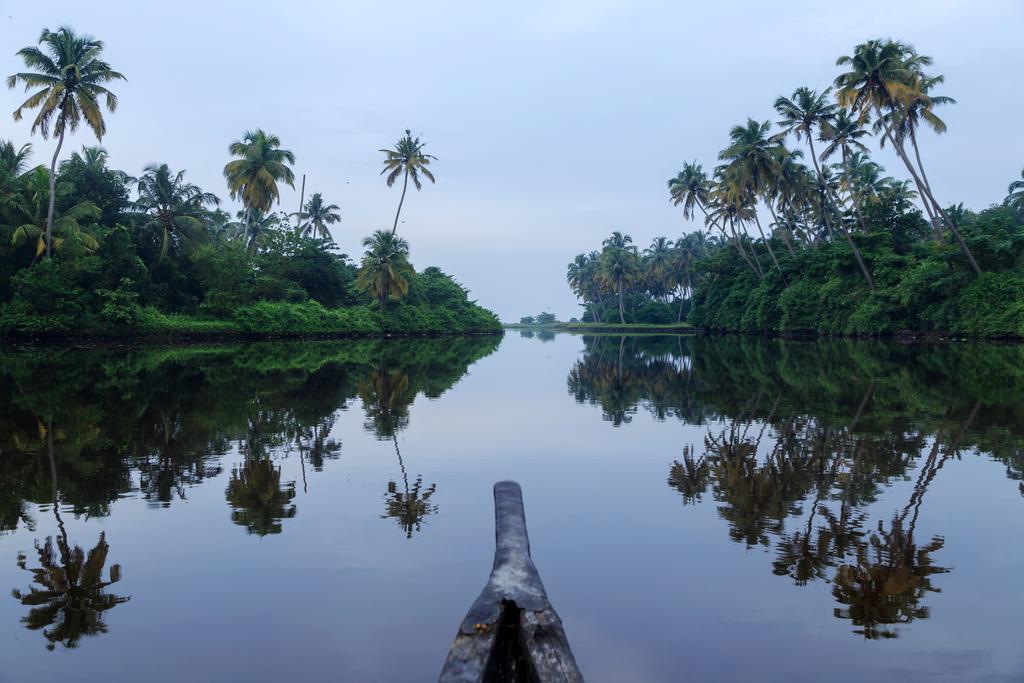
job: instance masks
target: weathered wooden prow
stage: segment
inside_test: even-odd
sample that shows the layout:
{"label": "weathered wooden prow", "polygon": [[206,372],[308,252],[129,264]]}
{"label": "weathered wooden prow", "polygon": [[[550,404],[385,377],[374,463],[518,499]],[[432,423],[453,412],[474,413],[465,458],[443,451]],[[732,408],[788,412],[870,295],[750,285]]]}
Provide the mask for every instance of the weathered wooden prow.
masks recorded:
{"label": "weathered wooden prow", "polygon": [[520,485],[516,482],[502,481],[494,486],[496,537],[495,559],[488,583],[465,617],[456,636],[439,679],[440,683],[479,683],[501,681],[562,682],[575,683],[583,681],[568,644],[560,619],[549,602],[539,575],[531,558]]}

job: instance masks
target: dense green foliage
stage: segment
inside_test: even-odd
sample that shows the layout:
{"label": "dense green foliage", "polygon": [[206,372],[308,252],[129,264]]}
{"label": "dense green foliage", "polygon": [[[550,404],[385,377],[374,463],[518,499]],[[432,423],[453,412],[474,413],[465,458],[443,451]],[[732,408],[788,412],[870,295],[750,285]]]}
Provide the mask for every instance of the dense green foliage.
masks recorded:
{"label": "dense green foliage", "polygon": [[[725,331],[842,334],[948,333],[998,337],[1024,337],[1024,180],[1010,183],[1004,204],[975,214],[958,204],[944,208],[936,199],[921,160],[920,134],[924,128],[941,135],[947,127],[935,110],[956,101],[933,91],[945,79],[924,73],[933,61],[903,42],[870,39],[836,61],[843,69],[831,87],[820,92],[803,86],[775,100],[778,124],[752,119],[731,128],[728,143],[710,177],[697,162],[688,162],[668,184],[670,198],[688,220],[701,215],[710,234],[692,233],[674,243],[659,236],[642,255],[619,231],[605,241],[602,251],[578,255],[568,269],[567,280],[588,311],[583,320],[630,322],[669,322],[673,310],[697,327]],[[871,138],[893,150],[910,178],[898,181],[868,157]],[[811,166],[801,162],[805,143]]]}
{"label": "dense green foliage", "polygon": [[[64,27],[55,32],[43,30],[38,45],[17,51],[27,70],[8,77],[8,87],[23,86],[32,93],[13,114],[18,121],[27,109],[37,112],[30,131],[58,137],[50,166],[28,167],[33,147],[0,140],[0,335],[60,336],[91,335],[332,335],[429,334],[501,331],[497,317],[468,299],[466,289],[435,267],[417,273],[410,262],[407,242],[381,230],[363,242],[367,248],[360,269],[336,249],[328,226],[340,222],[340,208],[316,192],[300,208],[293,228],[286,215],[270,212],[280,200],[280,182],[294,187],[296,157],[275,134],[251,129],[227,148],[232,157],[223,170],[230,196],[243,204],[236,221],[219,207],[220,198],[187,181],[186,172],[161,164],[148,165],[137,179],[110,167],[105,149],[89,146],[57,165],[66,132],[75,130],[83,120],[99,140],[107,129],[98,102],[115,112],[118,98],[105,85],[125,77],[101,59],[103,42]],[[385,170],[389,187],[400,174],[420,188],[420,175],[434,181],[422,143],[407,131],[394,150],[386,150]]]}
{"label": "dense green foliage", "polygon": [[861,277],[855,257],[845,242],[837,241],[792,255],[779,253],[780,269],[758,279],[735,250],[722,250],[701,265],[702,282],[695,290],[688,320],[692,325],[713,330],[864,335],[900,333],[904,331],[998,337],[1024,337],[1024,225],[1008,208],[996,207],[977,214],[964,212],[960,229],[984,274],[973,275],[955,241],[907,240],[905,236],[926,234],[929,228],[919,212],[900,213],[882,205],[869,210],[866,220],[871,232],[855,236],[865,263],[875,273],[873,291]]}

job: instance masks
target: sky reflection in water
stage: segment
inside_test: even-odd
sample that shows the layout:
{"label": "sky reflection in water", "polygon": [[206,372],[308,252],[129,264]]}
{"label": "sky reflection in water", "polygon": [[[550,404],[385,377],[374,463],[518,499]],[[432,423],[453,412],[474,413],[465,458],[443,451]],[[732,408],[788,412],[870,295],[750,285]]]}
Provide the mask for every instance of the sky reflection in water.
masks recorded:
{"label": "sky reflection in water", "polygon": [[457,624],[487,578],[493,547],[491,484],[515,477],[523,485],[535,559],[588,680],[775,680],[864,679],[1012,680],[1024,675],[1018,635],[1024,597],[1016,587],[1023,555],[1024,347],[990,345],[909,346],[868,342],[787,342],[738,338],[511,335],[498,339],[322,342],[146,349],[10,349],[0,354],[0,559],[0,583],[14,593],[0,603],[0,680],[133,680],[141,670],[157,681],[331,677],[336,680],[429,680],[436,677]]}

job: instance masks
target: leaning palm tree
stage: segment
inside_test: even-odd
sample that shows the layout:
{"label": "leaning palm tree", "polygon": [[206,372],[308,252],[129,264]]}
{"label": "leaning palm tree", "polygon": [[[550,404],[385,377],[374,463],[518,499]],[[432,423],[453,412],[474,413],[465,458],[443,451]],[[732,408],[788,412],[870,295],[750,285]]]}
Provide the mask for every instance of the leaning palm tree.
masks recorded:
{"label": "leaning palm tree", "polygon": [[759,278],[763,277],[747,254],[740,240],[731,240],[724,225],[709,213],[708,208],[711,203],[711,196],[712,184],[697,161],[684,163],[683,169],[673,178],[667,182],[671,200],[675,206],[682,206],[684,219],[691,220],[694,215],[694,207],[700,209],[704,216],[706,225],[711,225],[720,231],[725,240],[734,244],[743,259]]}
{"label": "leaning palm tree", "polygon": [[321,193],[314,193],[306,204],[303,211],[294,214],[300,222],[298,229],[299,233],[308,236],[314,234],[325,240],[331,240],[332,236],[327,226],[338,222],[342,219],[339,213],[340,207],[335,204],[325,204]]}
{"label": "leaning palm tree", "polygon": [[383,230],[378,230],[363,240],[363,246],[367,248],[361,263],[356,280],[357,286],[366,291],[377,300],[382,309],[388,300],[402,298],[408,293],[410,276],[414,273],[412,265],[408,262],[409,246],[407,241]]}
{"label": "leaning palm tree", "polygon": [[939,218],[953,234],[976,274],[980,274],[981,270],[960,232],[936,199],[908,155],[898,130],[907,116],[908,106],[930,108],[926,94],[921,91],[922,81],[927,82],[920,69],[932,63],[930,57],[918,54],[911,45],[888,40],[875,39],[855,46],[853,54],[839,57],[836,64],[849,69],[835,78],[836,96],[840,105],[848,107],[859,114],[861,123],[865,123],[874,115],[884,139],[889,141],[913,179],[927,213],[936,224]]}
{"label": "leaning palm tree", "polygon": [[[827,100],[831,91],[828,87],[821,93],[806,87],[800,87],[795,90],[791,98],[781,97],[777,98],[774,107],[782,119],[777,122],[783,131],[774,138],[781,141],[787,134],[792,133],[797,141],[806,138],[816,174],[820,177],[821,171],[814,147],[815,130],[827,123],[833,118],[838,107]],[[826,222],[826,229],[831,236],[832,231],[831,224]],[[824,214],[827,221],[828,212]]]}
{"label": "leaning palm tree", "polygon": [[378,150],[386,154],[381,175],[387,174],[386,181],[388,187],[392,187],[398,176],[403,175],[403,188],[391,233],[395,234],[409,179],[411,178],[417,190],[421,190],[422,184],[420,178],[420,173],[431,182],[435,183],[435,178],[428,166],[432,160],[436,160],[435,156],[425,153],[423,149],[426,143],[412,137],[410,129],[406,129],[405,134],[395,145],[394,149],[384,149]]}
{"label": "leaning palm tree", "polygon": [[56,32],[43,29],[38,42],[39,47],[24,47],[17,53],[30,71],[15,73],[7,78],[8,88],[15,88],[19,82],[25,85],[25,91],[36,89],[13,113],[14,120],[21,120],[24,109],[39,109],[30,131],[39,130],[45,140],[51,131],[59,139],[50,164],[50,193],[45,230],[46,256],[50,257],[56,192],[56,172],[57,160],[67,132],[75,132],[83,119],[99,140],[104,135],[106,127],[99,101],[102,96],[110,113],[116,110],[117,97],[104,86],[114,80],[125,80],[124,76],[101,59],[103,43],[89,35],[78,35],[69,27],[60,27]]}
{"label": "leaning palm tree", "polygon": [[[863,153],[868,149],[859,139],[868,134],[848,110],[842,108],[831,121],[823,124],[820,135],[821,140],[828,143],[821,155],[823,162],[838,151],[841,153],[844,182],[851,194],[851,203],[862,229],[867,233],[867,226],[860,207],[860,197],[854,193],[851,177],[849,161],[851,148]],[[861,254],[844,222],[840,219],[839,224],[865,278],[870,289],[874,290],[874,282]]]}
{"label": "leaning palm tree", "polygon": [[1021,180],[1015,180],[1009,184],[1007,197],[1004,199],[1004,203],[1011,208],[1024,220],[1024,170],[1021,171]]}
{"label": "leaning palm tree", "polygon": [[781,162],[787,151],[774,137],[768,135],[771,125],[769,121],[759,122],[749,118],[745,125],[736,125],[730,131],[730,145],[720,153],[719,159],[726,162],[723,179],[726,191],[734,200],[750,206],[753,220],[777,270],[783,272],[770,241],[764,234],[756,209],[757,198],[764,198],[770,202],[771,191],[781,172]]}
{"label": "leaning palm tree", "polygon": [[295,156],[290,150],[280,149],[281,142],[278,136],[257,129],[245,132],[241,140],[232,142],[228,151],[238,158],[226,164],[223,171],[232,199],[240,199],[246,209],[268,213],[275,202],[280,202],[279,181],[294,188],[294,174],[290,166],[295,163]]}
{"label": "leaning palm tree", "polygon": [[205,225],[208,214],[207,208],[218,205],[220,201],[215,195],[202,191],[199,187],[184,180],[185,171],[172,172],[166,164],[147,166],[137,183],[138,198],[134,205],[143,221],[142,230],[159,230],[161,235],[160,259],[165,258],[172,245],[179,248],[204,239],[206,235]]}

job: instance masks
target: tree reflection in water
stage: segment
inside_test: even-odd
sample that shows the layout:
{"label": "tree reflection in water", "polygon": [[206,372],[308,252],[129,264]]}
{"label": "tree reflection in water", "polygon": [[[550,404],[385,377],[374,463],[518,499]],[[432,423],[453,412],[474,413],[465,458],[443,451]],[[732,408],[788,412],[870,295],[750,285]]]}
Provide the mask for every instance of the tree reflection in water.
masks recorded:
{"label": "tree reflection in water", "polygon": [[[586,352],[571,370],[566,384],[577,401],[600,406],[605,419],[617,426],[627,425],[642,408],[661,421],[675,416],[690,424],[708,424],[701,454],[688,447],[670,464],[667,482],[687,506],[700,504],[709,491],[732,540],[744,545],[773,549],[772,571],[802,586],[818,580],[831,584],[835,617],[853,623],[855,633],[867,639],[895,638],[900,627],[930,615],[925,596],[939,591],[933,578],[950,570],[935,563],[945,541],[940,535],[919,540],[914,536],[927,491],[944,465],[970,447],[1004,463],[1010,479],[1020,479],[1024,463],[1024,438],[1011,411],[1017,410],[1024,377],[1015,371],[1024,361],[1019,347],[900,346],[842,342],[798,343],[709,338],[596,336],[584,338]],[[879,494],[897,482],[914,480],[907,504],[895,513],[878,509]]]}
{"label": "tree reflection in water", "polygon": [[107,633],[107,627],[103,619],[105,613],[117,605],[128,601],[131,597],[120,597],[105,590],[121,578],[120,564],[110,566],[108,580],[102,580],[109,549],[103,531],[95,547],[86,554],[80,546],[71,546],[59,509],[59,492],[52,422],[44,426],[40,425],[41,436],[45,442],[50,467],[51,485],[51,505],[59,533],[55,544],[52,537],[47,537],[44,544],[34,543],[40,567],[28,569],[26,555],[18,554],[18,566],[31,572],[34,584],[25,591],[15,588],[11,593],[21,604],[31,608],[21,622],[30,630],[41,630],[48,642],[47,649],[53,650],[58,642],[68,648],[76,648],[81,637]]}
{"label": "tree reflection in water", "polygon": [[226,491],[226,498],[233,511],[230,517],[234,523],[246,527],[249,533],[261,536],[282,532],[281,520],[295,517],[296,507],[292,502],[296,495],[294,482],[281,486],[281,470],[268,458],[248,459],[233,469]]}
{"label": "tree reflection in water", "polygon": [[[68,648],[76,648],[81,637],[107,633],[107,627],[104,621],[104,613],[121,603],[127,602],[130,598],[118,596],[106,591],[109,586],[119,581],[121,577],[120,564],[110,566],[108,580],[102,580],[109,547],[101,531],[97,545],[86,555],[80,546],[70,547],[65,534],[57,538],[55,550],[53,539],[48,537],[43,545],[35,544],[39,567],[30,569],[34,584],[26,592],[15,588],[11,593],[22,604],[31,608],[21,622],[30,630],[41,630],[48,642],[46,647],[52,651],[58,642]],[[26,557],[19,554],[18,567],[28,570]]]}

